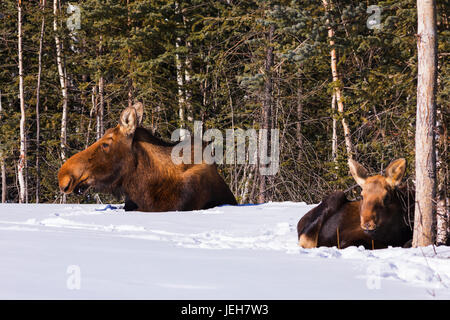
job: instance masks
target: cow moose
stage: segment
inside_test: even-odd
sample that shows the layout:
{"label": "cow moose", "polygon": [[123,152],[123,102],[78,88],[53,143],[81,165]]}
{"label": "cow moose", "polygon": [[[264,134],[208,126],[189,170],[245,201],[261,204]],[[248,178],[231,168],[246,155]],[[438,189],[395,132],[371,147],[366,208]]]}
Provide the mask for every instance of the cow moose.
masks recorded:
{"label": "cow moose", "polygon": [[226,204],[233,205],[237,204],[234,196],[218,172],[215,164],[207,164],[203,162],[199,164],[174,163],[171,158],[172,149],[177,144],[163,141],[141,126],[144,112],[143,104],[139,102],[123,110],[120,116],[119,123],[116,127],[108,129],[102,137],[86,149],[74,155],[63,164],[58,173],[59,186],[61,191],[67,195],[73,192],[82,193],[91,187],[100,192],[111,193],[117,197],[125,196],[125,210],[162,212],[163,211],[182,211],[204,209]]}
{"label": "cow moose", "polygon": [[299,221],[297,226],[299,245],[304,248],[312,248],[322,246],[343,248],[351,246],[363,246],[367,249],[385,248],[389,246],[407,246],[412,238],[412,219],[409,215],[414,213],[414,191],[408,189],[407,185],[401,183],[406,167],[406,159],[399,159],[392,161],[385,171],[385,175],[378,175],[370,176],[365,168],[357,162],[350,158],[349,165],[351,174],[357,183],[362,189],[360,201],[348,201],[343,191],[335,192],[329,195],[317,206],[304,215]]}

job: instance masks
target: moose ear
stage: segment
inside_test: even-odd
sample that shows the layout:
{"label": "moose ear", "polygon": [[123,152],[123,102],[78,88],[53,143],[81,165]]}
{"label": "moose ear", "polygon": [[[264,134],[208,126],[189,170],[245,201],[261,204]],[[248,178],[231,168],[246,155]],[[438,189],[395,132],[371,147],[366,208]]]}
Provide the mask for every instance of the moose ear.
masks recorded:
{"label": "moose ear", "polygon": [[138,116],[135,108],[131,107],[127,107],[121,114],[119,122],[120,128],[120,129],[124,135],[128,136],[133,135],[138,125]]}
{"label": "moose ear", "polygon": [[136,102],[132,107],[136,110],[137,118],[137,126],[143,125],[142,124],[144,113],[144,107],[142,102]]}
{"label": "moose ear", "polygon": [[391,162],[385,171],[385,175],[387,183],[392,187],[399,185],[405,173],[406,169],[406,161],[404,158],[400,158]]}
{"label": "moose ear", "polygon": [[350,171],[353,177],[359,186],[360,185],[362,188],[365,183],[366,178],[368,177],[368,173],[366,169],[361,165],[353,159],[349,159],[348,162],[348,166],[349,164]]}

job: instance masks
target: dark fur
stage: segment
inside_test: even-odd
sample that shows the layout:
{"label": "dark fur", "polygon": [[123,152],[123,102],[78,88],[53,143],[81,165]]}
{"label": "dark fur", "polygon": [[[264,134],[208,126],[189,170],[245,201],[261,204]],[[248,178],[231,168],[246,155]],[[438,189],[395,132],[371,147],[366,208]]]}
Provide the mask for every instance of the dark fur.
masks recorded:
{"label": "dark fur", "polygon": [[317,206],[308,212],[298,223],[297,229],[299,237],[302,233],[312,238],[321,230],[323,222],[328,220],[329,216],[335,212],[336,208],[340,208],[344,203],[348,202],[348,201],[343,192],[339,191],[329,195]]}
{"label": "dark fur", "polygon": [[[61,189],[70,193],[76,183],[78,188],[87,182],[77,182],[78,176],[87,175],[91,178],[89,185],[94,187],[97,191],[111,193],[117,197],[125,196],[125,210],[152,211],[179,211],[205,209],[220,205],[227,204],[235,205],[237,203],[231,191],[218,173],[215,165],[201,164],[185,164],[175,165],[171,159],[171,150],[176,143],[166,142],[152,135],[149,130],[139,127],[135,131],[131,142],[127,142],[129,138],[120,133],[120,125],[112,129],[109,129],[101,139],[85,150],[75,155],[66,162],[60,170],[59,177]],[[107,151],[101,146],[108,141],[108,136],[113,136],[114,138]],[[68,176],[73,177],[67,185]]]}

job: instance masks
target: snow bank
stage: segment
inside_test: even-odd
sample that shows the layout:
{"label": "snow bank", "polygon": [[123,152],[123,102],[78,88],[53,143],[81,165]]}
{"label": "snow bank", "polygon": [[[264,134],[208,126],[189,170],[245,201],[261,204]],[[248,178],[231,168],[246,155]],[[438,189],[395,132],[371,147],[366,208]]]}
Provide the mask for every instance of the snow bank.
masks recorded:
{"label": "snow bank", "polygon": [[371,251],[357,246],[341,250],[334,248],[301,249],[297,245],[296,225],[301,216],[315,206],[291,202],[284,202],[252,206],[225,206],[202,211],[157,213],[125,212],[121,209],[101,211],[102,205],[26,205],[10,204],[0,205],[0,298],[7,299],[278,299],[397,299],[450,298],[450,246],[407,249],[393,248]]}

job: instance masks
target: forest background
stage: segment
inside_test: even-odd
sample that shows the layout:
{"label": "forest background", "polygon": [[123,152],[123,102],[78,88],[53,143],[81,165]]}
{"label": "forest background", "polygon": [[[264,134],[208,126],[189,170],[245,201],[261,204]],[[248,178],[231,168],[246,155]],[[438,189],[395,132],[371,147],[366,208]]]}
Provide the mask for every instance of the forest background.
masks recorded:
{"label": "forest background", "polygon": [[[116,125],[121,111],[135,101],[142,101],[145,107],[144,125],[166,141],[175,129],[183,127],[192,131],[193,121],[202,121],[205,129],[280,129],[280,169],[275,176],[262,176],[254,164],[220,165],[219,170],[240,203],[275,201],[301,201],[317,203],[332,190],[347,190],[350,198],[358,196],[359,191],[349,173],[347,160],[350,155],[373,173],[380,173],[395,158],[406,157],[408,182],[413,186],[415,149],[414,145],[417,85],[417,10],[415,1],[403,0],[377,2],[340,0],[328,1],[211,1],[99,0],[71,1],[19,1],[1,0],[0,7],[0,155],[2,177],[2,202],[35,202],[58,203],[63,200],[59,190],[56,173],[66,159],[91,144],[109,128]],[[449,1],[437,1],[438,71],[436,96],[438,171],[439,190],[448,200],[448,140],[450,77],[450,56]],[[71,195],[64,201],[78,203],[115,201],[111,196],[90,192],[83,197]],[[20,188],[26,189],[21,200]]]}

